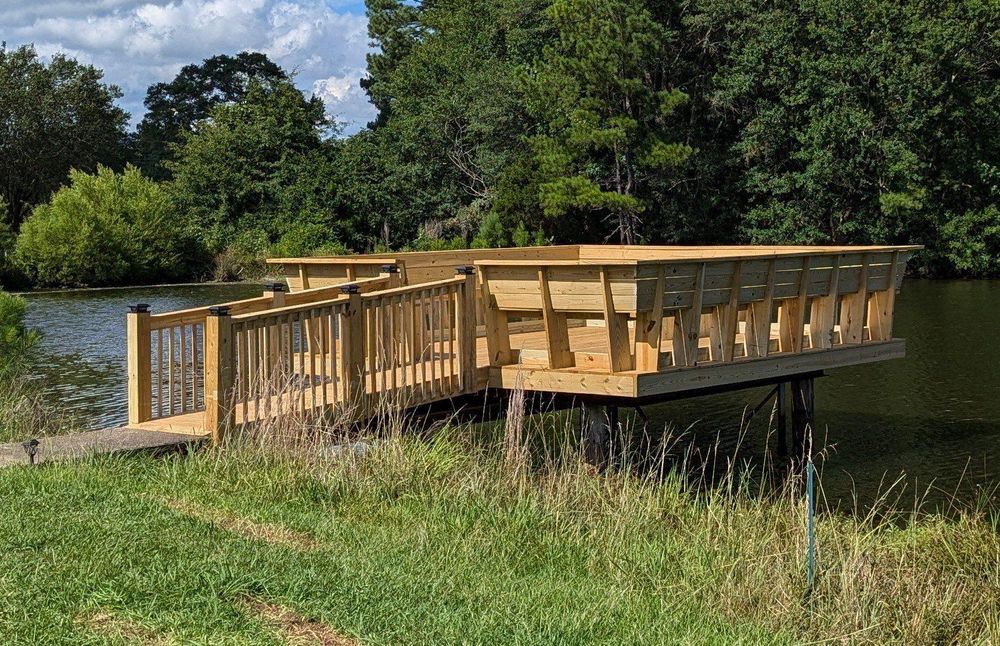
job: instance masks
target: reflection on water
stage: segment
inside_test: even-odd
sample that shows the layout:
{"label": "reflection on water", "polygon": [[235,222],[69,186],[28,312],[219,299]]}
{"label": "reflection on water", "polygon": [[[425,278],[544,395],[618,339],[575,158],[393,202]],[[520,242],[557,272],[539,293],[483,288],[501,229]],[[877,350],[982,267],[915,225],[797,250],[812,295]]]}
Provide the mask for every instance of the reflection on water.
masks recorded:
{"label": "reflection on water", "polygon": [[86,428],[100,428],[125,424],[127,417],[125,315],[130,304],[149,303],[154,313],[207,305],[260,295],[262,288],[256,285],[238,284],[234,285],[201,285],[35,293],[25,295],[28,305],[26,323],[43,331],[35,377],[43,382],[45,398],[66,408]]}
{"label": "reflection on water", "polygon": [[[1000,440],[1000,348],[990,324],[1000,319],[1000,281],[907,281],[897,304],[896,335],[907,338],[907,359],[834,371],[817,382],[817,425],[821,432],[816,443],[833,447],[824,467],[824,487],[831,502],[857,493],[862,502],[870,501],[883,481],[891,481],[904,471],[920,489],[934,483],[940,490],[951,491],[964,476],[963,494],[1000,474],[994,460]],[[149,302],[154,313],[258,295],[260,287],[252,285],[216,285],[29,294],[28,323],[44,331],[38,378],[44,380],[48,397],[75,412],[87,427],[113,426],[126,420],[124,315],[129,304]],[[745,406],[755,406],[768,390],[755,390],[690,399],[645,408],[652,429],[688,429],[694,445],[707,449],[718,440],[724,449],[733,450]],[[763,455],[767,416],[764,410],[751,425],[740,452],[749,459],[759,460]]]}

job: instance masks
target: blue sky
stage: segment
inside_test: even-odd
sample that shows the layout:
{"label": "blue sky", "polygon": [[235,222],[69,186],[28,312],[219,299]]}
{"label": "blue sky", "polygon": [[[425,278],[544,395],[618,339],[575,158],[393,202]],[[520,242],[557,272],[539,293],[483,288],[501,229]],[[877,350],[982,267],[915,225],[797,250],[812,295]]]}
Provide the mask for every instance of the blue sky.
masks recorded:
{"label": "blue sky", "polygon": [[131,113],[133,125],[141,119],[146,88],[152,83],[170,80],[182,66],[220,53],[234,54],[244,50],[262,51],[286,69],[296,71],[296,84],[306,93],[322,97],[330,114],[345,124],[348,135],[364,126],[375,114],[358,84],[365,71],[365,56],[368,46],[363,1],[353,0],[0,0],[0,37],[10,48],[33,42],[43,57],[61,51],[105,70],[105,81],[118,85],[126,94],[119,104]]}

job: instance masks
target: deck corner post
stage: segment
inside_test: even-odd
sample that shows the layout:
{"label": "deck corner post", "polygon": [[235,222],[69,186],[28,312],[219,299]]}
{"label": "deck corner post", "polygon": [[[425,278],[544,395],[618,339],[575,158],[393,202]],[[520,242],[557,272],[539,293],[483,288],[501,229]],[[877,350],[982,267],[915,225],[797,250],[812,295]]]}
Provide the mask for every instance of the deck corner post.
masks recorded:
{"label": "deck corner post", "polygon": [[204,418],[205,429],[211,436],[213,443],[219,443],[235,424],[235,410],[230,400],[234,383],[232,348],[232,322],[228,306],[210,307],[205,322],[204,396],[205,406]]}
{"label": "deck corner post", "polygon": [[268,285],[263,294],[265,297],[270,296],[272,300],[271,307],[272,309],[284,307],[285,305],[285,291],[286,289],[284,284],[275,282]]}
{"label": "deck corner post", "polygon": [[399,266],[395,264],[385,264],[381,266],[381,273],[387,275],[388,279],[386,287],[388,289],[394,289],[402,286],[402,279]]}
{"label": "deck corner post", "polygon": [[477,390],[476,378],[477,362],[476,323],[477,318],[476,303],[477,278],[474,266],[462,266],[456,268],[456,274],[463,277],[461,308],[456,312],[459,346],[461,390],[466,393],[471,393]]}
{"label": "deck corner post", "polygon": [[150,320],[149,305],[145,304],[130,306],[127,316],[128,424],[135,425],[150,420],[152,416],[152,392]]}

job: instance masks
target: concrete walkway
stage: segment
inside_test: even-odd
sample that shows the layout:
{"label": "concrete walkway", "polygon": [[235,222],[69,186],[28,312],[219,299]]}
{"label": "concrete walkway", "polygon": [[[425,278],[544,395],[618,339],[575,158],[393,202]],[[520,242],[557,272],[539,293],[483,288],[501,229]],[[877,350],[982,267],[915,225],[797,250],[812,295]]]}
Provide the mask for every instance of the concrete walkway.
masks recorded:
{"label": "concrete walkway", "polygon": [[[168,451],[203,442],[204,438],[190,435],[124,428],[115,428],[64,435],[40,438],[35,459],[36,463],[40,463],[83,458],[98,454],[110,454],[143,451]],[[30,459],[21,442],[0,444],[0,468],[18,465],[26,465],[30,463]]]}

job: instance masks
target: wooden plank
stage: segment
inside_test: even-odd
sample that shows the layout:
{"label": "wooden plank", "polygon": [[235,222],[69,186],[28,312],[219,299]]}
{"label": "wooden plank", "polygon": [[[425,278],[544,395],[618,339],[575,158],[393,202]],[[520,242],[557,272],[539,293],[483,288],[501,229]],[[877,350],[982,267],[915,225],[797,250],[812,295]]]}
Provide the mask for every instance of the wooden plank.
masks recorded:
{"label": "wooden plank", "polygon": [[484,319],[489,358],[489,365],[494,366],[506,365],[512,363],[510,341],[510,333],[508,327],[508,316],[506,312],[499,309],[490,291],[490,281],[487,267],[482,267],[479,274],[482,302],[484,309]]}
{"label": "wooden plank", "polygon": [[127,313],[127,370],[128,392],[128,424],[137,424],[150,420],[152,415],[151,337],[149,327],[150,314],[147,310]]}
{"label": "wooden plank", "polygon": [[656,281],[652,307],[649,312],[638,312],[636,322],[635,345],[636,369],[640,371],[658,371],[662,335],[663,317],[663,302],[665,278],[665,269],[662,265],[657,268]]}
{"label": "wooden plank", "polygon": [[773,306],[775,273],[776,269],[774,261],[769,261],[764,288],[764,295],[762,300],[752,303],[747,311],[748,315],[745,335],[746,355],[752,357],[766,357],[769,351],[772,310]]}
{"label": "wooden plank", "polygon": [[801,273],[796,297],[782,300],[779,304],[778,313],[779,343],[779,352],[798,352],[802,351],[805,322],[805,313],[809,290],[810,280],[810,257],[806,256],[802,258]]}
{"label": "wooden plank", "polygon": [[896,282],[895,277],[900,270],[901,256],[900,252],[893,252],[888,275],[892,278],[888,282],[886,289],[872,293],[868,302],[868,316],[867,320],[870,339],[874,341],[888,340],[892,338],[892,328],[896,295]]}
{"label": "wooden plank", "polygon": [[234,425],[235,413],[230,400],[233,384],[232,321],[228,315],[211,315],[206,318],[205,331],[205,409],[204,416],[206,432],[210,434],[214,443],[220,442]]}
{"label": "wooden plank", "polygon": [[834,330],[836,318],[836,310],[839,298],[840,257],[836,256],[833,260],[832,269],[829,275],[829,284],[825,296],[814,297],[811,305],[810,324],[810,340],[812,349],[831,349],[833,345]]}
{"label": "wooden plank", "polygon": [[548,356],[548,367],[553,368],[561,368],[573,366],[574,357],[570,351],[567,317],[564,312],[556,312],[553,308],[548,277],[549,268],[539,267],[537,271],[538,288],[541,294],[544,329],[546,337],[546,344]]}
{"label": "wooden plank", "polygon": [[840,322],[841,344],[862,344],[865,319],[865,309],[867,301],[867,282],[868,258],[866,254],[862,259],[857,292],[846,294],[842,297]]}
{"label": "wooden plank", "polygon": [[674,317],[673,348],[673,361],[675,366],[691,366],[696,364],[698,360],[698,341],[701,335],[701,322],[703,290],[706,268],[706,263],[701,263],[698,267],[692,291],[692,297],[691,306],[676,313]]}
{"label": "wooden plank", "polygon": [[611,372],[620,372],[632,369],[632,358],[629,346],[628,331],[628,316],[616,313],[609,280],[608,270],[602,266],[600,275],[603,292],[602,302],[605,319],[606,338]]}

